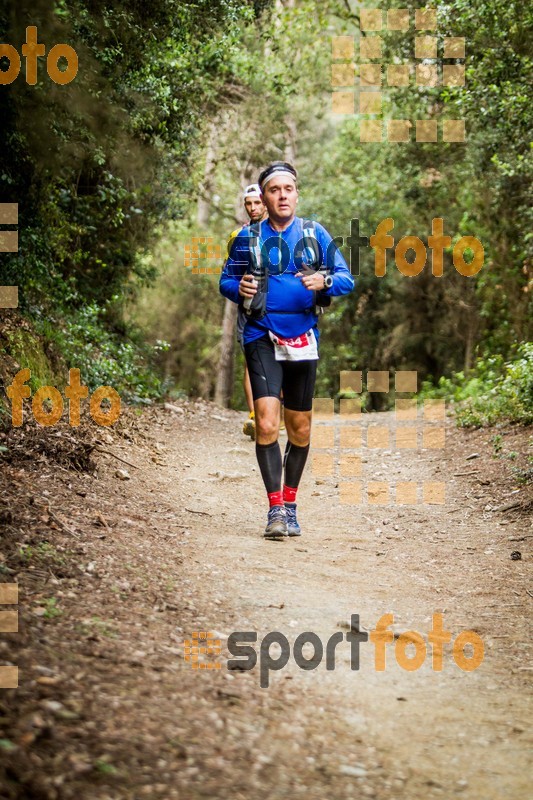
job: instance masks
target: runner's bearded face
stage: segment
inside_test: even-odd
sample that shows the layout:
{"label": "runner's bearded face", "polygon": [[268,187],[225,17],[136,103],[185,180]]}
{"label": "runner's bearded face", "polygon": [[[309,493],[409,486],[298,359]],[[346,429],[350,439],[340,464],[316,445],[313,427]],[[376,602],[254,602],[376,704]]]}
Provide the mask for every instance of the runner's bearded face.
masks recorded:
{"label": "runner's bearded face", "polygon": [[246,198],[244,205],[249,218],[251,222],[256,222],[263,217],[265,211],[265,207],[263,203],[259,197],[251,196]]}
{"label": "runner's bearded face", "polygon": [[279,222],[285,223],[290,222],[295,215],[298,192],[295,182],[291,179],[284,176],[279,177],[275,177],[269,180],[263,190],[263,200],[268,212],[269,217]]}

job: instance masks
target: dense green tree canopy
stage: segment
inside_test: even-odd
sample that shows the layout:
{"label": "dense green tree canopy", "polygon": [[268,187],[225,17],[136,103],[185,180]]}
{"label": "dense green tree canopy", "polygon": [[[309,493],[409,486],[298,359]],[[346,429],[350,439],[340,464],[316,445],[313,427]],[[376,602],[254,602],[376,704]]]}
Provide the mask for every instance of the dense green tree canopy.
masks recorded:
{"label": "dense green tree canopy", "polygon": [[[159,358],[170,384],[184,391],[212,394],[223,305],[213,276],[193,275],[183,260],[184,245],[194,236],[211,235],[222,244],[242,216],[237,195],[267,161],[282,157],[294,159],[300,174],[300,214],[316,216],[335,235],[349,236],[351,219],[359,218],[362,233],[370,237],[381,219],[393,217],[395,241],[412,234],[427,242],[433,218],[442,217],[452,244],[445,252],[444,277],[433,278],[429,267],[412,279],[399,274],[391,251],[386,276],[376,278],[372,249],[362,249],[357,293],[338,301],[324,319],[320,391],[334,392],[339,368],[411,368],[434,380],[473,367],[476,357],[512,357],[519,343],[531,339],[532,241],[532,176],[531,7],[513,0],[454,0],[438,7],[438,44],[448,37],[465,37],[466,57],[445,62],[465,65],[465,86],[416,86],[414,79],[414,1],[397,4],[410,10],[410,31],[383,31],[383,63],[405,63],[412,73],[409,87],[389,87],[383,80],[383,119],[465,119],[467,142],[417,143],[412,131],[410,142],[359,142],[360,116],[331,114],[332,36],[355,37],[355,100],[359,92],[359,5],[348,0],[251,2],[75,2],[40,0],[36,3],[1,4],[1,39],[21,47],[27,24],[35,24],[45,45],[66,41],[77,49],[80,67],[76,79],[64,87],[49,81],[41,60],[38,85],[28,86],[21,76],[9,86],[0,86],[3,118],[0,181],[2,198],[20,205],[20,252],[2,259],[2,282],[21,285],[21,306],[64,350],[66,340],[83,341],[80,313],[92,331],[101,324],[115,339],[86,352],[110,352],[132,328],[124,323],[125,300],[134,301],[140,284],[154,284],[128,312],[142,326],[136,341],[167,339],[172,348]],[[485,250],[484,268],[473,279],[459,275],[452,264],[452,245],[467,234],[479,238]]]}

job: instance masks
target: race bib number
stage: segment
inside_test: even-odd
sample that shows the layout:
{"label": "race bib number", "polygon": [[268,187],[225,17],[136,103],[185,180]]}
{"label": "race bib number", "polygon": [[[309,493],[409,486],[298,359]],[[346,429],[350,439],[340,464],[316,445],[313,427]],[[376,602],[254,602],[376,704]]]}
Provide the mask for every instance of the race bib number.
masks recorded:
{"label": "race bib number", "polygon": [[269,330],[270,338],[274,345],[275,357],[277,361],[291,361],[316,360],[319,358],[316,338],[313,330],[311,329],[305,333],[293,338],[284,338],[276,335]]}

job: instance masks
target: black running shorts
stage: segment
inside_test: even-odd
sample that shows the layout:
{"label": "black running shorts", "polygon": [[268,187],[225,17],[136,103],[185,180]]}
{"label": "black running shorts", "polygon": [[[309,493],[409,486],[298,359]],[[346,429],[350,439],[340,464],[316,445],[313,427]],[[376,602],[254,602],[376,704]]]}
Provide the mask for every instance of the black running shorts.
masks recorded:
{"label": "black running shorts", "polygon": [[249,373],[254,401],[263,397],[280,397],[283,390],[283,400],[285,408],[296,411],[312,411],[312,405],[318,360],[311,360],[295,362],[291,361],[276,361],[273,344],[267,334],[244,345],[244,350]]}

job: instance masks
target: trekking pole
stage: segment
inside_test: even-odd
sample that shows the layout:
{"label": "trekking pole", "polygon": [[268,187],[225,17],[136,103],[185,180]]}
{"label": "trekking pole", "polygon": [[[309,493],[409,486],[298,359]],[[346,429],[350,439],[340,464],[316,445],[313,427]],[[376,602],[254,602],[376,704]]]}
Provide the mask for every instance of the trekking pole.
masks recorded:
{"label": "trekking pole", "polygon": [[[263,280],[262,259],[260,242],[258,234],[250,237],[250,250],[252,265],[252,269],[251,273],[254,279],[256,280],[258,288],[257,295],[263,290]],[[243,306],[246,314],[250,317],[252,310],[252,304],[256,295],[244,299]]]}

